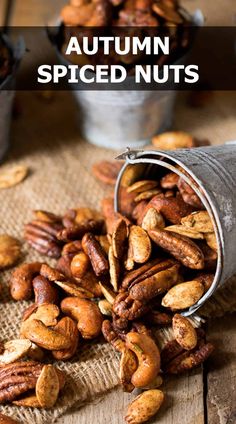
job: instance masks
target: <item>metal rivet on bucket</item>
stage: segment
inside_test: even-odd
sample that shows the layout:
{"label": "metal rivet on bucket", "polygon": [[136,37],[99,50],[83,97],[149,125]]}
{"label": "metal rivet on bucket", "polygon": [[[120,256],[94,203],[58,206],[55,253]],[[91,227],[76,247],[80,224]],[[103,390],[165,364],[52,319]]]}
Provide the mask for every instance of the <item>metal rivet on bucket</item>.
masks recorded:
{"label": "metal rivet on bucket", "polygon": [[235,143],[212,147],[204,147],[193,149],[184,149],[172,151],[133,151],[129,150],[118,157],[126,160],[117,180],[115,192],[115,209],[119,212],[119,189],[122,179],[128,171],[130,166],[140,166],[140,176],[144,178],[153,173],[157,172],[163,167],[175,172],[191,185],[190,179],[179,170],[175,168],[175,165],[179,165],[195,180],[198,185],[196,192],[202,201],[213,221],[218,244],[218,258],[215,276],[212,286],[197,303],[187,310],[184,315],[189,316],[196,312],[215,291],[220,286],[224,285],[230,277],[236,274],[235,247],[236,239],[236,145]]}

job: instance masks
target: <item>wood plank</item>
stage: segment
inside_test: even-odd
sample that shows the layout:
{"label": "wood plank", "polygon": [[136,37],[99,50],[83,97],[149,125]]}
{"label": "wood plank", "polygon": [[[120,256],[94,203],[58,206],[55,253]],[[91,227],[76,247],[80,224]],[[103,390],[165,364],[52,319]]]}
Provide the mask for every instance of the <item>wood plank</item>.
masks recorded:
{"label": "wood plank", "polygon": [[[204,424],[204,410],[203,395],[202,370],[199,369],[187,375],[171,378],[162,386],[166,396],[165,402],[156,417],[152,420],[152,424]],[[79,421],[80,424],[86,424],[95,422],[99,424],[123,424],[125,412],[128,404],[140,392],[129,394],[125,393],[119,388],[109,393],[99,400],[94,403],[69,413],[59,419],[57,423],[64,424],[75,424]]]}
{"label": "wood plank", "polygon": [[235,358],[236,336],[235,328],[236,324],[236,313],[227,316],[222,319],[213,320],[209,325],[209,333],[216,346],[216,350],[208,364],[208,369],[207,384],[208,388],[207,401],[207,408],[208,424],[236,424],[236,363]]}

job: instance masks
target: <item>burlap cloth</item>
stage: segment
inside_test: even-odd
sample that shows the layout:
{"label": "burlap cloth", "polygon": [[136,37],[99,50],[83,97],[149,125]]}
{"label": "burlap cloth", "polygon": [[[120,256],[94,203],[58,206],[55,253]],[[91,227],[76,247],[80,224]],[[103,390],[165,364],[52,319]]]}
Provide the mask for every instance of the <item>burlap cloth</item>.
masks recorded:
{"label": "burlap cloth", "polygon": [[[1,232],[6,232],[22,240],[24,261],[43,260],[44,258],[24,244],[22,239],[23,225],[31,219],[33,209],[44,209],[57,213],[61,213],[69,207],[83,206],[84,205],[99,208],[100,200],[108,189],[100,185],[89,172],[94,161],[107,158],[112,159],[117,152],[110,151],[92,146],[80,140],[78,134],[75,104],[68,93],[55,93],[54,98],[49,102],[42,100],[39,94],[31,93],[21,93],[19,106],[21,114],[13,123],[12,146],[6,164],[18,163],[25,164],[30,167],[30,174],[24,182],[13,188],[0,191],[0,212]],[[13,416],[26,423],[52,423],[74,404],[78,406],[115,387],[118,383],[118,356],[113,349],[101,340],[84,344],[79,347],[77,356],[71,361],[56,363],[60,368],[66,371],[68,377],[66,386],[55,408],[46,410],[8,406],[1,407],[2,412]],[[22,312],[28,303],[11,301],[8,291],[9,270],[1,275],[1,283],[3,287],[0,305],[0,317],[1,339],[9,340],[18,336]],[[205,308],[204,314],[222,314],[222,310],[236,306],[236,301],[229,306],[227,299],[236,299],[236,285],[232,285],[229,298],[218,296],[218,301]]]}

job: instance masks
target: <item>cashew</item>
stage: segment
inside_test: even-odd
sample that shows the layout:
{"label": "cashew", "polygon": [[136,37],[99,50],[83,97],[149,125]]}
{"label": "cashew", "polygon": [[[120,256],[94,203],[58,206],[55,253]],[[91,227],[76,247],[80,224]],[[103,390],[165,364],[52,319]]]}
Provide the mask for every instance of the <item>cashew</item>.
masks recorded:
{"label": "cashew", "polygon": [[28,264],[24,264],[15,269],[11,276],[10,281],[10,290],[12,298],[16,300],[29,300],[32,295],[32,283],[33,279],[39,272],[42,264],[38,262]]}
{"label": "cashew", "polygon": [[80,252],[78,252],[73,258],[71,262],[71,271],[73,276],[77,278],[81,278],[85,275],[87,270],[88,270],[90,263],[89,257],[82,251]]}
{"label": "cashew", "polygon": [[33,342],[39,346],[48,350],[58,350],[67,349],[71,346],[71,342],[70,338],[45,326],[42,322],[38,320],[33,319],[31,320],[27,320],[22,323],[21,328],[21,336],[26,338]]}
{"label": "cashew", "polygon": [[75,297],[66,297],[61,303],[61,309],[63,313],[75,319],[78,323],[78,328],[81,333],[83,338],[90,339],[96,337],[100,334],[102,325],[103,319],[102,315],[97,305],[93,302],[89,300]]}
{"label": "cashew", "polygon": [[138,368],[134,373],[131,380],[132,383],[135,387],[140,388],[147,386],[156,378],[160,371],[160,354],[158,348],[155,343],[151,337],[145,334],[140,334],[133,332],[131,332],[126,335],[126,345],[128,349],[132,350],[135,354],[137,358],[138,364]]}
{"label": "cashew", "polygon": [[39,275],[34,278],[32,283],[35,297],[35,303],[38,304],[50,303],[51,304],[58,303],[58,291],[56,287],[45,277]]}
{"label": "cashew", "polygon": [[27,320],[38,320],[42,322],[46,327],[55,326],[57,323],[57,319],[60,313],[59,309],[56,305],[52,304],[48,304],[44,303],[46,304],[40,305],[38,306],[36,310],[32,311],[32,313],[28,316]]}

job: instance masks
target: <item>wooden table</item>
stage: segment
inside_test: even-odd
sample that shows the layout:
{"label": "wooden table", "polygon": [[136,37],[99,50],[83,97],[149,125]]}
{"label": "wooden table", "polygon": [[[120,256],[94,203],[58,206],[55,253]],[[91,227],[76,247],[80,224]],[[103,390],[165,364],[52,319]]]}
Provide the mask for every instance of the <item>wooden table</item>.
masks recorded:
{"label": "wooden table", "polygon": [[[213,320],[208,323],[208,331],[210,340],[214,341],[216,345],[216,351],[205,365],[189,374],[177,379],[173,378],[166,384],[165,389],[167,395],[165,404],[157,419],[151,422],[162,424],[236,424],[236,363],[235,359],[236,337],[235,329],[236,319],[236,313],[220,319]],[[207,137],[214,143],[221,143],[228,139],[236,139],[236,121],[235,117],[236,105],[236,95],[232,92],[215,93],[210,104],[202,109],[192,109],[187,106],[185,93],[180,96],[177,102],[174,128],[189,131],[200,137]],[[123,424],[124,409],[133,395],[124,394],[120,389],[116,389],[97,401],[78,410],[75,409],[57,421],[61,424],[90,424],[94,422],[98,424]],[[43,25],[49,17],[54,15],[65,1],[59,0],[16,0],[11,20],[11,25]],[[202,9],[209,25],[229,25],[233,23],[233,18],[236,14],[236,7],[235,0],[214,0],[214,2],[208,2],[204,0],[186,0],[183,2],[191,12],[197,8]],[[2,23],[5,0],[0,1],[0,23]]]}

